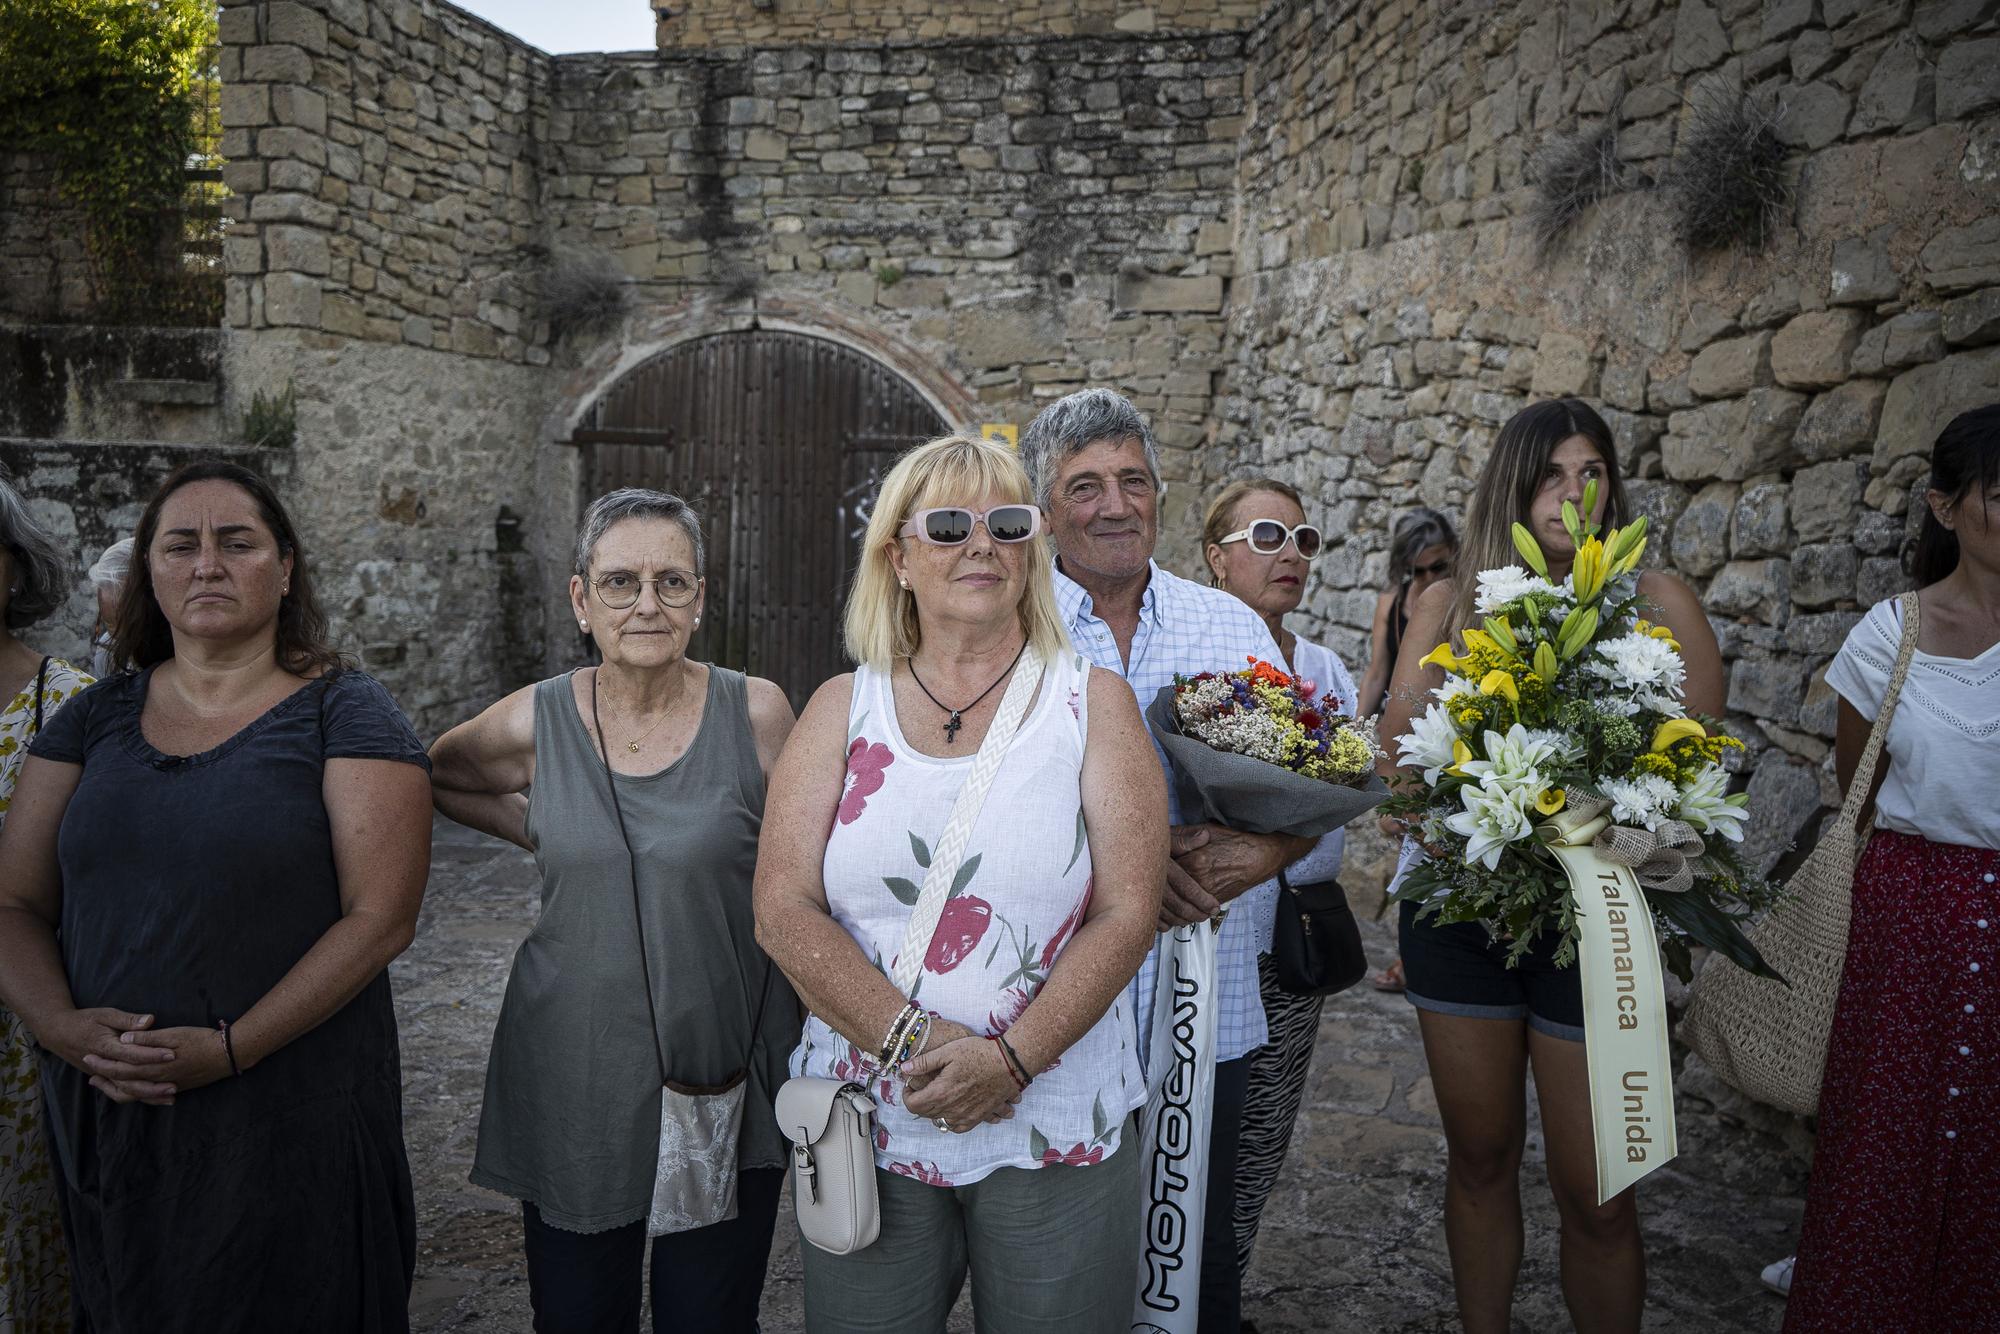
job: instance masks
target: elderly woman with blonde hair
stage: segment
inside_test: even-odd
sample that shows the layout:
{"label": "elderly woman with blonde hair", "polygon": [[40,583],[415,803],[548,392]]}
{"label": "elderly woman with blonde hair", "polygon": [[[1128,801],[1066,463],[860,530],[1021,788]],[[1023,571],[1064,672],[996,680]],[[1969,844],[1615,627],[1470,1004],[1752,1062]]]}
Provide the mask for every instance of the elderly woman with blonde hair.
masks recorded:
{"label": "elderly woman with blonde hair", "polygon": [[[843,1256],[803,1245],[809,1330],[940,1330],[969,1271],[981,1330],[1126,1330],[1137,1273],[1140,1174],[1129,1118],[1145,1097],[1125,990],[1154,939],[1167,842],[1164,783],[1130,689],[1071,650],[1055,611],[1048,552],[1026,473],[1006,448],[955,436],[911,449],[887,476],[875,505],[846,615],[846,642],[858,670],[825,683],[810,702],[774,773],[755,887],[759,939],[811,1009],[792,1074],[854,1081],[873,1096],[881,1235],[870,1247]],[[968,833],[934,932],[903,961],[906,931],[961,789],[1008,695],[1030,695]]]}

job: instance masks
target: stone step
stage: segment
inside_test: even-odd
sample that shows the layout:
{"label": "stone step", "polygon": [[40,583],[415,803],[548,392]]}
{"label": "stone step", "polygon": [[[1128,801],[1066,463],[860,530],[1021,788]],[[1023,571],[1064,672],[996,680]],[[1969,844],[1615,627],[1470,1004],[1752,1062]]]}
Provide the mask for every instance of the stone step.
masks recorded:
{"label": "stone step", "polygon": [[107,386],[110,397],[121,401],[156,406],[210,407],[220,403],[220,384],[213,380],[177,379],[127,379],[113,382]]}

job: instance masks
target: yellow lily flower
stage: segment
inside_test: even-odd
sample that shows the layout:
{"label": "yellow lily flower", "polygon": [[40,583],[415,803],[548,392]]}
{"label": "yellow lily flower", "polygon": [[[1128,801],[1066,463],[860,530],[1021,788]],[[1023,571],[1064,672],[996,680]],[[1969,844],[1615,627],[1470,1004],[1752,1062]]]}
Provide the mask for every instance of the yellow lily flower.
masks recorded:
{"label": "yellow lily flower", "polygon": [[1457,673],[1467,659],[1454,655],[1448,641],[1440,644],[1421,659],[1419,665],[1424,666],[1437,666],[1448,672]]}
{"label": "yellow lily flower", "polygon": [[1503,670],[1495,669],[1487,674],[1480,683],[1479,687],[1481,694],[1502,696],[1518,705],[1520,698],[1518,686],[1512,675]]}
{"label": "yellow lily flower", "polygon": [[1474,652],[1484,650],[1504,658],[1515,656],[1483,629],[1476,627],[1469,627],[1461,632],[1469,655]]}
{"label": "yellow lily flower", "polygon": [[1699,739],[1707,736],[1705,729],[1700,723],[1690,719],[1675,719],[1662,723],[1657,730],[1649,748],[1651,753],[1661,753],[1683,739]]}
{"label": "yellow lily flower", "polygon": [[1536,808],[1541,815],[1551,816],[1559,812],[1564,807],[1566,800],[1563,790],[1559,788],[1548,788],[1536,797]]}
{"label": "yellow lily flower", "polygon": [[1464,777],[1462,766],[1476,757],[1468,744],[1462,739],[1455,739],[1453,744],[1454,762],[1446,771]]}
{"label": "yellow lily flower", "polygon": [[1582,542],[1577,550],[1572,572],[1575,595],[1580,603],[1589,601],[1601,590],[1607,567],[1603,544],[1596,537],[1589,537]]}

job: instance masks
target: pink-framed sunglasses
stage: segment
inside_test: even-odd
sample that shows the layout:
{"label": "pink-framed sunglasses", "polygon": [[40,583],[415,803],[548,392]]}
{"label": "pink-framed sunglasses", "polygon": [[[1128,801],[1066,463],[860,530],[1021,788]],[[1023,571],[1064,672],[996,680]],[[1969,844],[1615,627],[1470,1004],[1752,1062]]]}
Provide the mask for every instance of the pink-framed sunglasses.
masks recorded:
{"label": "pink-framed sunglasses", "polygon": [[929,544],[940,546],[956,546],[969,542],[975,523],[983,523],[994,542],[1011,544],[1028,541],[1041,530],[1041,513],[1035,506],[1023,504],[1003,504],[981,513],[962,507],[937,507],[917,511],[900,527],[899,536],[913,536]]}

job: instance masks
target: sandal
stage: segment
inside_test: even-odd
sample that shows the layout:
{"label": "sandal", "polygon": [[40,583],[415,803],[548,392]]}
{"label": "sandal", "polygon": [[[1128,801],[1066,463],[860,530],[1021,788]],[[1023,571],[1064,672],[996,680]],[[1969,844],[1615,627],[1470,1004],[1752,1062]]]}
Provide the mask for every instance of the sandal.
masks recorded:
{"label": "sandal", "polygon": [[1374,977],[1372,984],[1376,990],[1387,993],[1397,994],[1405,992],[1406,986],[1402,962],[1399,957],[1385,969]]}

